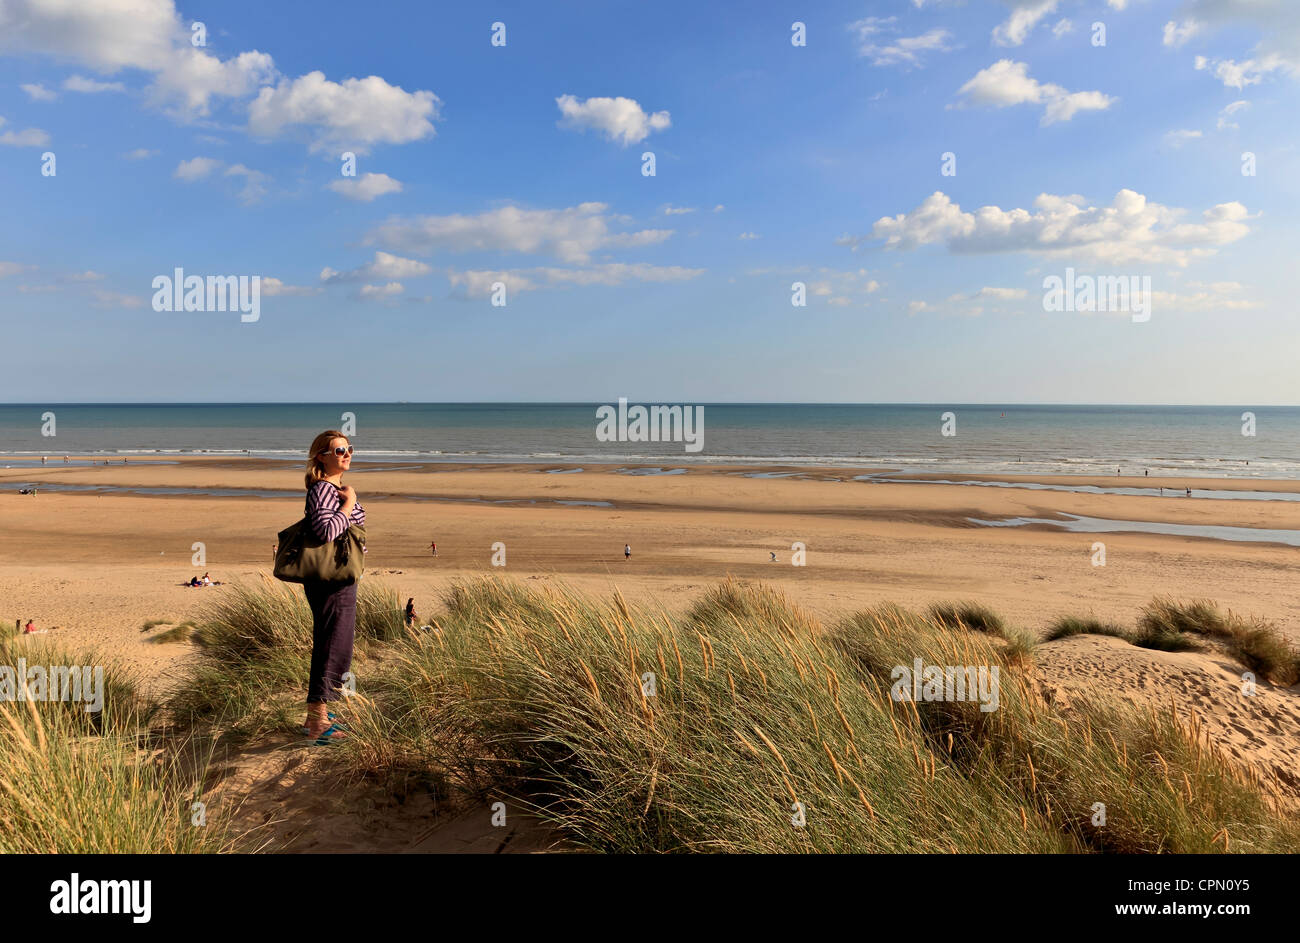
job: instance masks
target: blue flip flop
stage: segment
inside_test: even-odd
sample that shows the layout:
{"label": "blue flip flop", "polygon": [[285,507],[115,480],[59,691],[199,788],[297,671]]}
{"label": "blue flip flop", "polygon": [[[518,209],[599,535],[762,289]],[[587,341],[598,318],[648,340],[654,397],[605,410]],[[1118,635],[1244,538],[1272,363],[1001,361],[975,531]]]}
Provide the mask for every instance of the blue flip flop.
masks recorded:
{"label": "blue flip flop", "polygon": [[[305,737],[310,737],[310,732],[308,726],[301,726],[299,729],[300,733]],[[332,724],[337,716],[333,713],[327,713],[327,718]],[[347,729],[345,725],[339,723],[339,728],[345,730]]]}
{"label": "blue flip flop", "polygon": [[314,741],[314,745],[325,745],[337,742],[335,738],[335,733],[344,733],[339,724],[332,724],[323,731]]}

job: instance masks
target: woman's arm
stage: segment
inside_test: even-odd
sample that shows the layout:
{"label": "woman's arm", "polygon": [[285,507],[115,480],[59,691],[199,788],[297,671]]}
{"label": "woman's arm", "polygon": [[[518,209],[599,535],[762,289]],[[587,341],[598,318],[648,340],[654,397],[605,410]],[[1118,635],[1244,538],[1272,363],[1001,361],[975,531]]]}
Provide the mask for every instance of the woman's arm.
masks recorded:
{"label": "woman's arm", "polygon": [[322,480],[313,484],[307,495],[306,516],[313,532],[320,540],[333,541],[346,531],[350,523],[348,515],[342,512],[342,502],[334,485],[327,481]]}

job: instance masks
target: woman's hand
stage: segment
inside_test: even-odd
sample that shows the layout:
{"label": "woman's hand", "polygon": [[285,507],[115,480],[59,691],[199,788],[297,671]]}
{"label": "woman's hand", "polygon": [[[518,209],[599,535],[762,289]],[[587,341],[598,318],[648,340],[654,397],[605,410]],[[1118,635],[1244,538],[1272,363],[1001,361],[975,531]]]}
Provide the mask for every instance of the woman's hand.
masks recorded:
{"label": "woman's hand", "polygon": [[338,490],[342,503],[340,510],[346,515],[350,515],[357,502],[357,496],[355,490],[350,486],[339,486]]}

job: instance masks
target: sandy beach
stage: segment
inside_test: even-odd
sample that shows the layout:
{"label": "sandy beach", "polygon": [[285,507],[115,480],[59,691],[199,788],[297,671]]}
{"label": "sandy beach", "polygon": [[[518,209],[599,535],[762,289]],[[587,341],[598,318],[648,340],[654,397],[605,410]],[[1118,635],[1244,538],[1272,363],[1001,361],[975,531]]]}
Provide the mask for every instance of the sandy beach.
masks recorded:
{"label": "sandy beach", "polygon": [[[630,597],[679,608],[700,590],[728,576],[769,581],[824,618],[889,599],[911,607],[956,598],[979,600],[1026,628],[1040,630],[1058,614],[1092,615],[1128,623],[1154,595],[1209,598],[1240,613],[1267,617],[1300,641],[1300,609],[1287,577],[1298,550],[1284,545],[1134,533],[1070,533],[1051,526],[983,527],[969,519],[1052,518],[1061,514],[1129,521],[1300,530],[1300,502],[1186,498],[1182,488],[1300,492],[1300,483],[1159,479],[1177,496],[1155,497],[1057,492],[947,484],[852,481],[863,469],[697,466],[675,475],[615,467],[359,463],[350,478],[368,513],[368,576],[385,580],[426,614],[452,579],[500,571],[522,580],[553,580],[600,593],[619,587]],[[154,672],[186,651],[183,646],[149,644],[139,630],[145,620],[191,618],[218,588],[188,589],[180,583],[207,570],[222,583],[268,574],[276,532],[301,517],[301,471],[295,463],[197,458],[162,464],[0,469],[0,480],[111,489],[207,489],[247,491],[250,496],[143,494],[122,490],[0,492],[5,539],[0,546],[0,618],[32,620],[71,643],[87,643]],[[1031,480],[1105,487],[1155,485],[1155,480],[1056,478]],[[506,567],[492,567],[493,544],[505,543]],[[806,547],[805,566],[791,566],[796,541]],[[205,544],[206,564],[192,564],[195,542]],[[1093,565],[1096,541],[1105,543],[1105,566]],[[252,496],[259,491],[284,491],[282,496]]]}

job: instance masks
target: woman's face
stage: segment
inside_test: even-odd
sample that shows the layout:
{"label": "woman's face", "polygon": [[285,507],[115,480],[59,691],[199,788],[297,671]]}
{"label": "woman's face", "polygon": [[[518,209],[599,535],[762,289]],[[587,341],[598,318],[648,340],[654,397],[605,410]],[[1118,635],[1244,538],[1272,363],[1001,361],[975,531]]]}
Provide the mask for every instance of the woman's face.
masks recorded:
{"label": "woman's face", "polygon": [[350,444],[346,438],[338,437],[331,440],[328,450],[320,456],[321,462],[327,476],[332,476],[340,474],[349,470],[352,457],[351,454],[338,455],[335,451],[336,448],[348,448]]}

